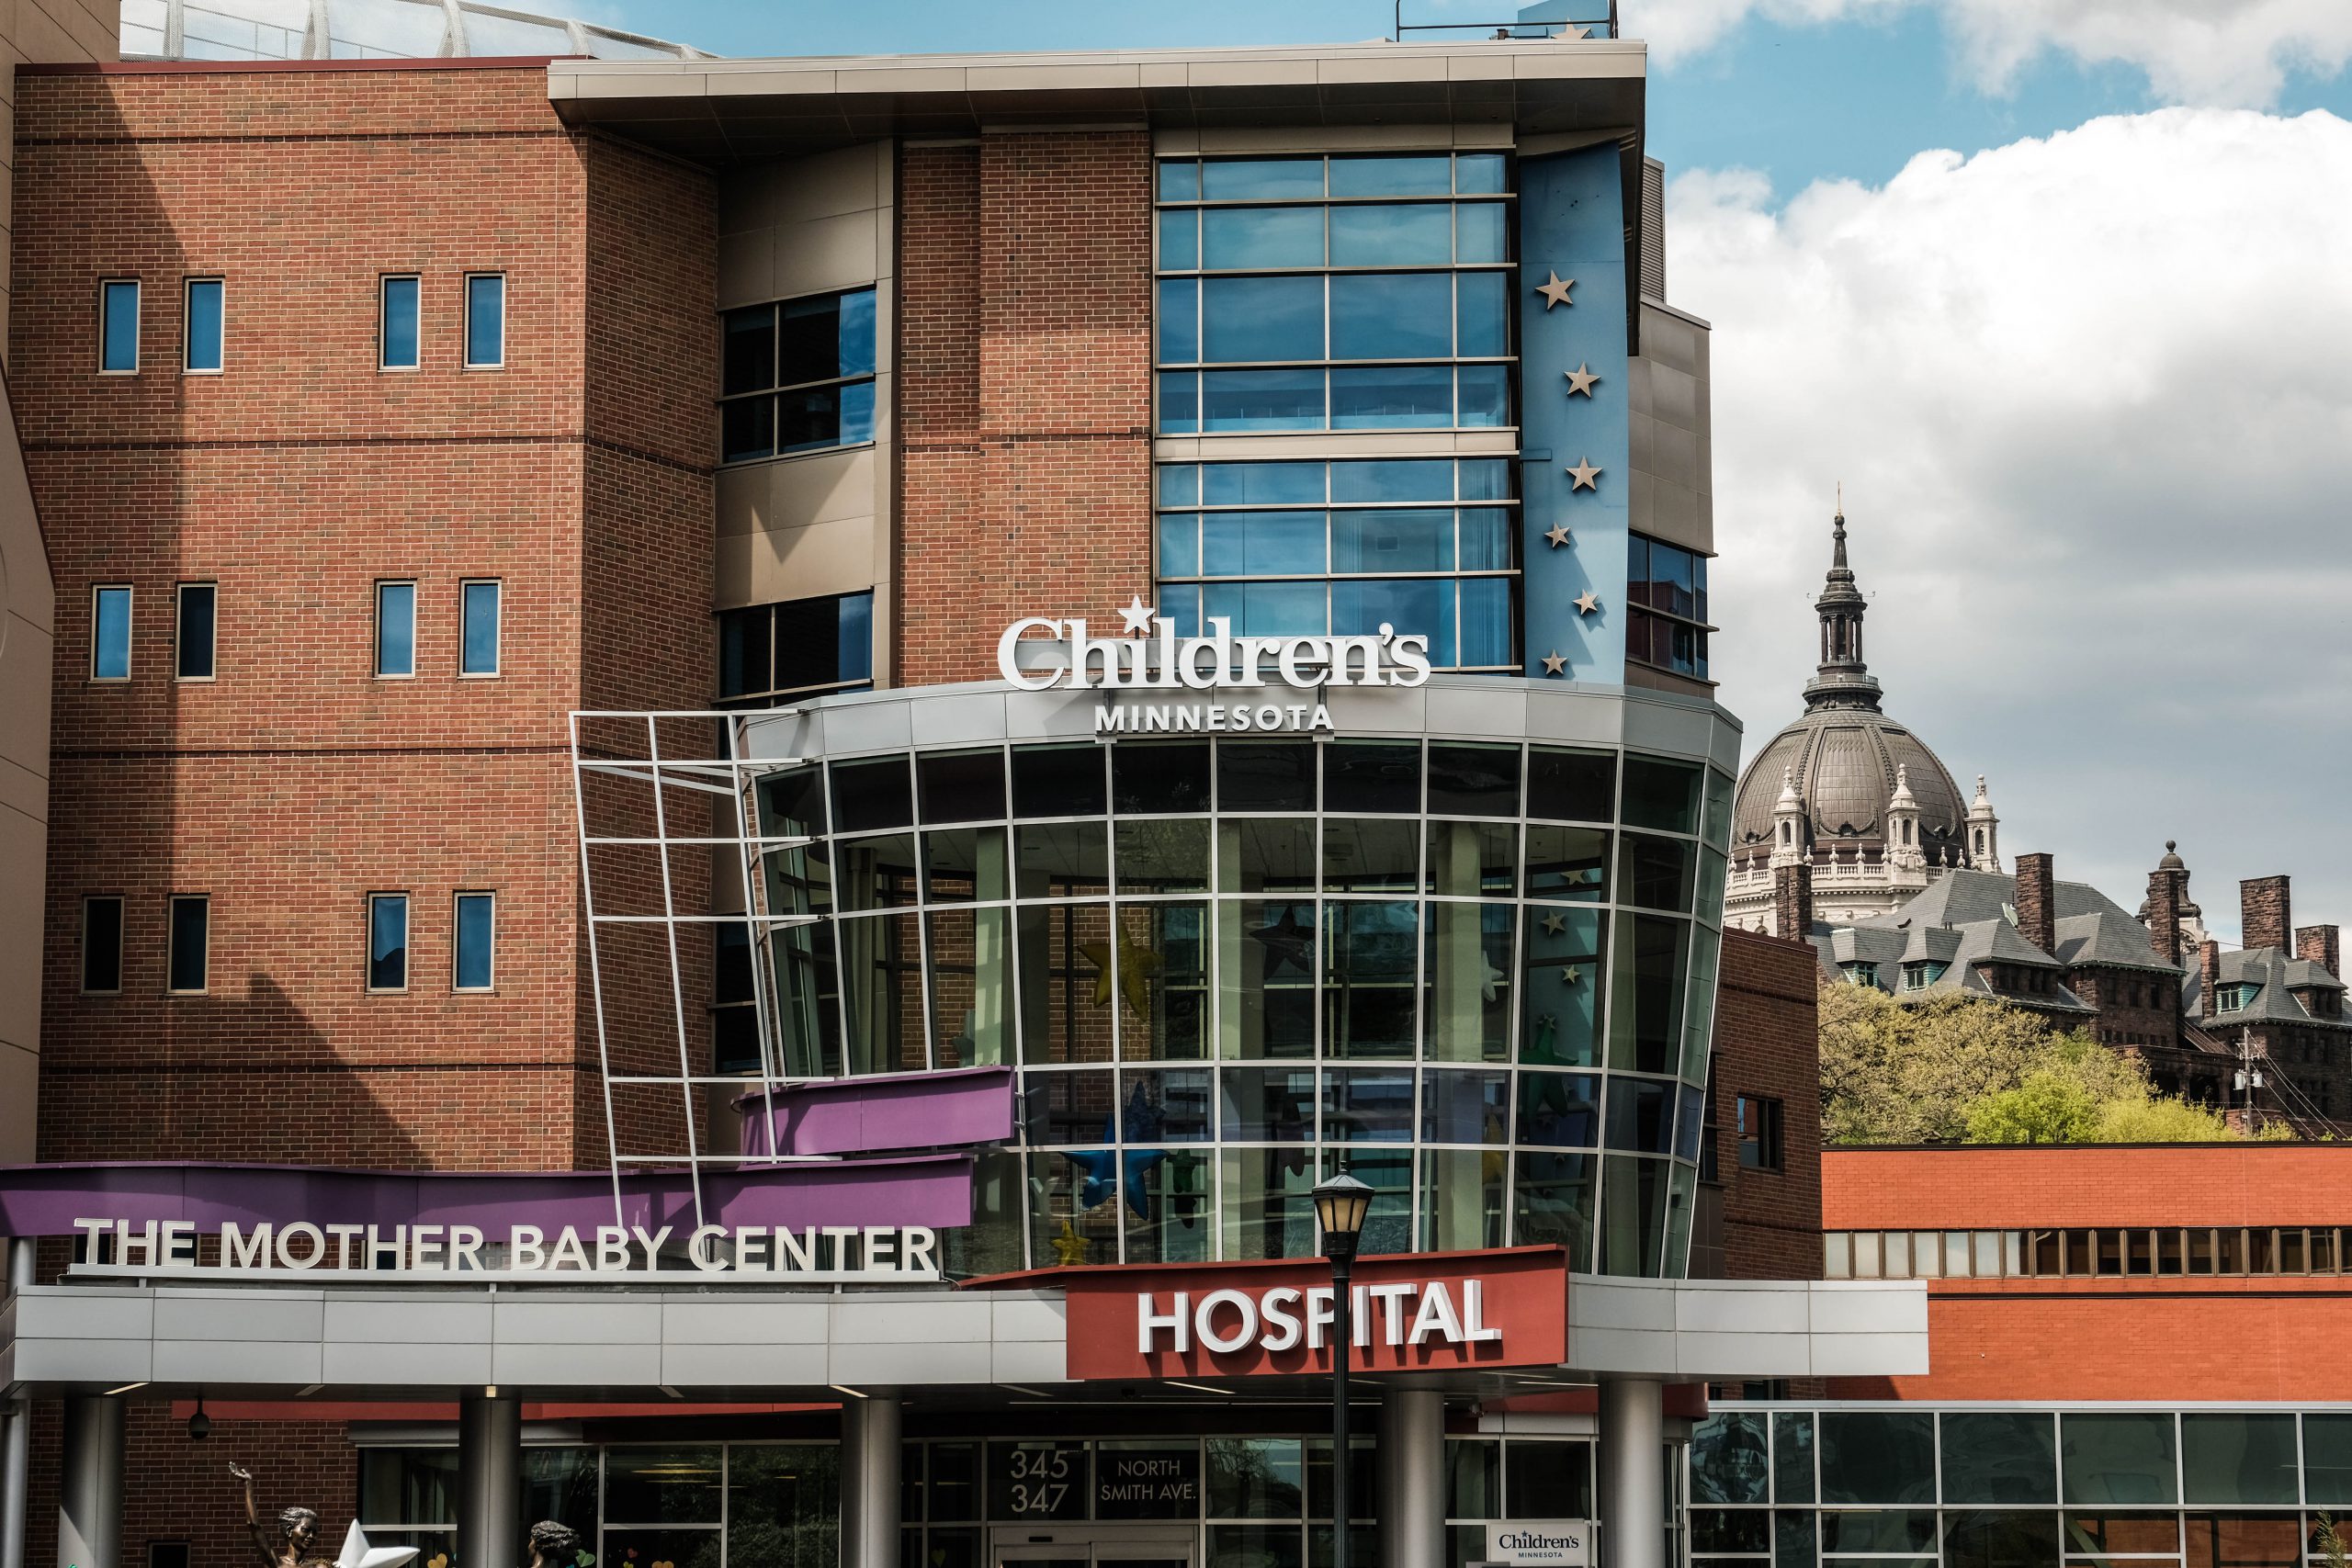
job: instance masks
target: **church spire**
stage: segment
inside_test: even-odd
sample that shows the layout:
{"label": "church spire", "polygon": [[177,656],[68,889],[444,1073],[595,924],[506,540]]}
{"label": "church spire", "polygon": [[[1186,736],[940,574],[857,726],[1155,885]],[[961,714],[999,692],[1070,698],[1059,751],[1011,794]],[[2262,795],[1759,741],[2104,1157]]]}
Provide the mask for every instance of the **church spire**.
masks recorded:
{"label": "church spire", "polygon": [[1839,707],[1879,708],[1880,683],[1868,673],[1862,652],[1862,626],[1867,605],[1848,559],[1846,521],[1842,510],[1842,482],[1833,525],[1833,558],[1816,608],[1820,622],[1820,660],[1815,680],[1807,685],[1804,694],[1809,708]]}

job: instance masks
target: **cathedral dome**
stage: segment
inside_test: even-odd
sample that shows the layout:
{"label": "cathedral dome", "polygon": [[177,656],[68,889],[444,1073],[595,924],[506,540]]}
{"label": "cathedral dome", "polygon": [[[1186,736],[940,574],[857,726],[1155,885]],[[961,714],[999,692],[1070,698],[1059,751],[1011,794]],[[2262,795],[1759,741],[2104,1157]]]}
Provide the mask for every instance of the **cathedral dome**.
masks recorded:
{"label": "cathedral dome", "polygon": [[1775,831],[1775,808],[1787,778],[1803,802],[1804,840],[1816,855],[1885,850],[1886,813],[1901,775],[1917,803],[1919,847],[1929,865],[1967,862],[1969,803],[1939,757],[1908,728],[1882,711],[1880,684],[1868,671],[1862,657],[1862,622],[1866,605],[1848,562],[1843,510],[1835,520],[1833,563],[1816,607],[1821,622],[1821,665],[1804,692],[1807,710],[1763,747],[1741,776],[1736,799],[1731,846],[1733,854],[1770,850]]}

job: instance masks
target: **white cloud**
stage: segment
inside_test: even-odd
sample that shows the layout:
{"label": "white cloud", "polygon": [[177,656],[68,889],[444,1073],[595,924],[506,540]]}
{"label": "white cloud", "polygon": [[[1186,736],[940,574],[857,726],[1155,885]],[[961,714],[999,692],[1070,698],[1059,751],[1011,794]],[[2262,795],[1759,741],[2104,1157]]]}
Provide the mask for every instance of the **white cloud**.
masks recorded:
{"label": "white cloud", "polygon": [[1674,301],[1713,321],[1716,673],[1757,742],[1792,716],[1815,655],[1811,602],[1826,563],[1832,484],[1843,478],[1857,570],[1873,599],[1867,649],[1894,716],[1915,727],[1961,778],[1989,773],[2008,851],[2052,850],[2064,876],[2092,880],[2132,908],[2165,838],[2178,838],[2211,923],[2235,931],[2238,877],[2294,874],[2300,920],[2352,922],[2352,867],[2336,804],[2352,762],[2352,205],[2320,196],[2352,189],[2352,125],[2322,112],[2290,119],[2235,110],[2170,108],[1978,153],[1922,152],[1883,187],[1819,183],[1776,211],[1758,175],[1694,172],[1673,182],[1667,227]]}
{"label": "white cloud", "polygon": [[2006,90],[2020,69],[2045,50],[2056,50],[2088,66],[2120,62],[2146,73],[2153,93],[2168,103],[2262,107],[2276,101],[2290,71],[2331,77],[2352,61],[2352,6],[2344,0],[1627,0],[1625,21],[1629,35],[1646,38],[1665,64],[1705,50],[1751,14],[1778,26],[1879,17],[1918,4],[1936,6],[1971,78],[1988,93]]}

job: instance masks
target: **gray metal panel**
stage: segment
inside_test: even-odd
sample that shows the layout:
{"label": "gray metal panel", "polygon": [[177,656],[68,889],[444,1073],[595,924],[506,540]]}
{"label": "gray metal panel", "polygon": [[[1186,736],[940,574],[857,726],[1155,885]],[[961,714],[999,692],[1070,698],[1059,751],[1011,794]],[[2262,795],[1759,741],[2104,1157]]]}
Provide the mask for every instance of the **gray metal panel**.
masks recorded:
{"label": "gray metal panel", "polygon": [[822,1344],[671,1344],[662,1348],[661,1384],[683,1389],[772,1386],[818,1388],[829,1382],[828,1352]]}
{"label": "gray metal panel", "polygon": [[828,754],[907,747],[912,744],[911,704],[903,700],[887,700],[839,705],[828,709],[825,740]]}
{"label": "gray metal panel", "polygon": [[615,1295],[525,1300],[501,1299],[494,1304],[494,1333],[499,1346],[571,1344],[654,1345],[662,1338],[662,1310],[661,1297]]}
{"label": "gray metal panel", "polygon": [[153,1347],[152,1381],[220,1384],[283,1383],[306,1386],[322,1381],[323,1345],[314,1337],[307,1342],[212,1338],[200,1340],[156,1340]]}
{"label": "gray metal panel", "polygon": [[148,1292],[136,1290],[76,1288],[48,1291],[29,1289],[18,1292],[16,1333],[21,1341],[47,1339],[152,1339],[153,1332],[153,1300]]}
{"label": "gray metal panel", "polygon": [[662,1338],[671,1348],[724,1345],[825,1345],[833,1321],[826,1299],[726,1296],[702,1297],[669,1297],[662,1303]]}
{"label": "gray metal panel", "polygon": [[160,1293],[153,1306],[153,1335],[157,1341],[318,1341],[324,1333],[324,1301],[316,1292],[295,1293],[258,1300],[243,1292],[184,1292]]}
{"label": "gray metal panel", "polygon": [[828,1382],[858,1387],[878,1385],[901,1387],[926,1383],[969,1384],[992,1382],[991,1348],[987,1342],[956,1343],[843,1344],[836,1341],[830,1357]]}
{"label": "gray metal panel", "polygon": [[492,1346],[486,1339],[439,1344],[383,1341],[330,1341],[324,1348],[319,1380],[332,1385],[384,1386],[483,1385],[495,1382]]}
{"label": "gray metal panel", "polygon": [[519,1388],[658,1388],[662,1381],[662,1349],[659,1344],[572,1342],[561,1344],[515,1343],[508,1340],[494,1347],[490,1382]]}
{"label": "gray metal panel", "polygon": [[488,1297],[468,1300],[422,1300],[391,1296],[357,1299],[330,1298],[325,1303],[323,1322],[325,1337],[332,1343],[487,1346],[494,1335],[493,1305]]}
{"label": "gray metal panel", "polygon": [[1625,713],[1625,745],[1642,750],[1668,752],[1706,761],[1714,751],[1713,719],[1703,706],[1628,702]]}
{"label": "gray metal panel", "polygon": [[1775,1282],[1757,1289],[1684,1291],[1676,1292],[1675,1326],[1684,1333],[1805,1335],[1811,1326],[1810,1295],[1803,1282],[1785,1285]]}
{"label": "gray metal panel", "polygon": [[152,1380],[153,1360],[152,1341],[119,1338],[74,1339],[54,1337],[39,1339],[19,1338],[15,1347],[14,1378],[25,1383],[77,1384],[103,1388]]}

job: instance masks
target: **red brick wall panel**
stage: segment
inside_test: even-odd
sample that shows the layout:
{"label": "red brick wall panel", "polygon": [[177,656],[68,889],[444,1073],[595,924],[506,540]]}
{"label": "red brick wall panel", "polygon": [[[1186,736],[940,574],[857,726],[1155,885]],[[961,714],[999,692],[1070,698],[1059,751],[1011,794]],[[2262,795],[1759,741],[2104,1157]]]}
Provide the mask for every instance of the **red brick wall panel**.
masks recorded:
{"label": "red brick wall panel", "polygon": [[1822,1225],[1830,1230],[2342,1224],[2352,1203],[2352,1144],[2149,1145],[1960,1146],[1928,1149],[1829,1149],[1823,1153]]}
{"label": "red brick wall panel", "polygon": [[[1724,933],[1715,1024],[1714,1111],[1722,1179],[1725,1276],[1736,1279],[1815,1278],[1820,1273],[1822,1199],[1816,962],[1811,945],[1731,929]],[[1778,1099],[1782,1106],[1785,1162],[1779,1172],[1744,1169],[1737,1163],[1736,1099],[1741,1093]]]}

